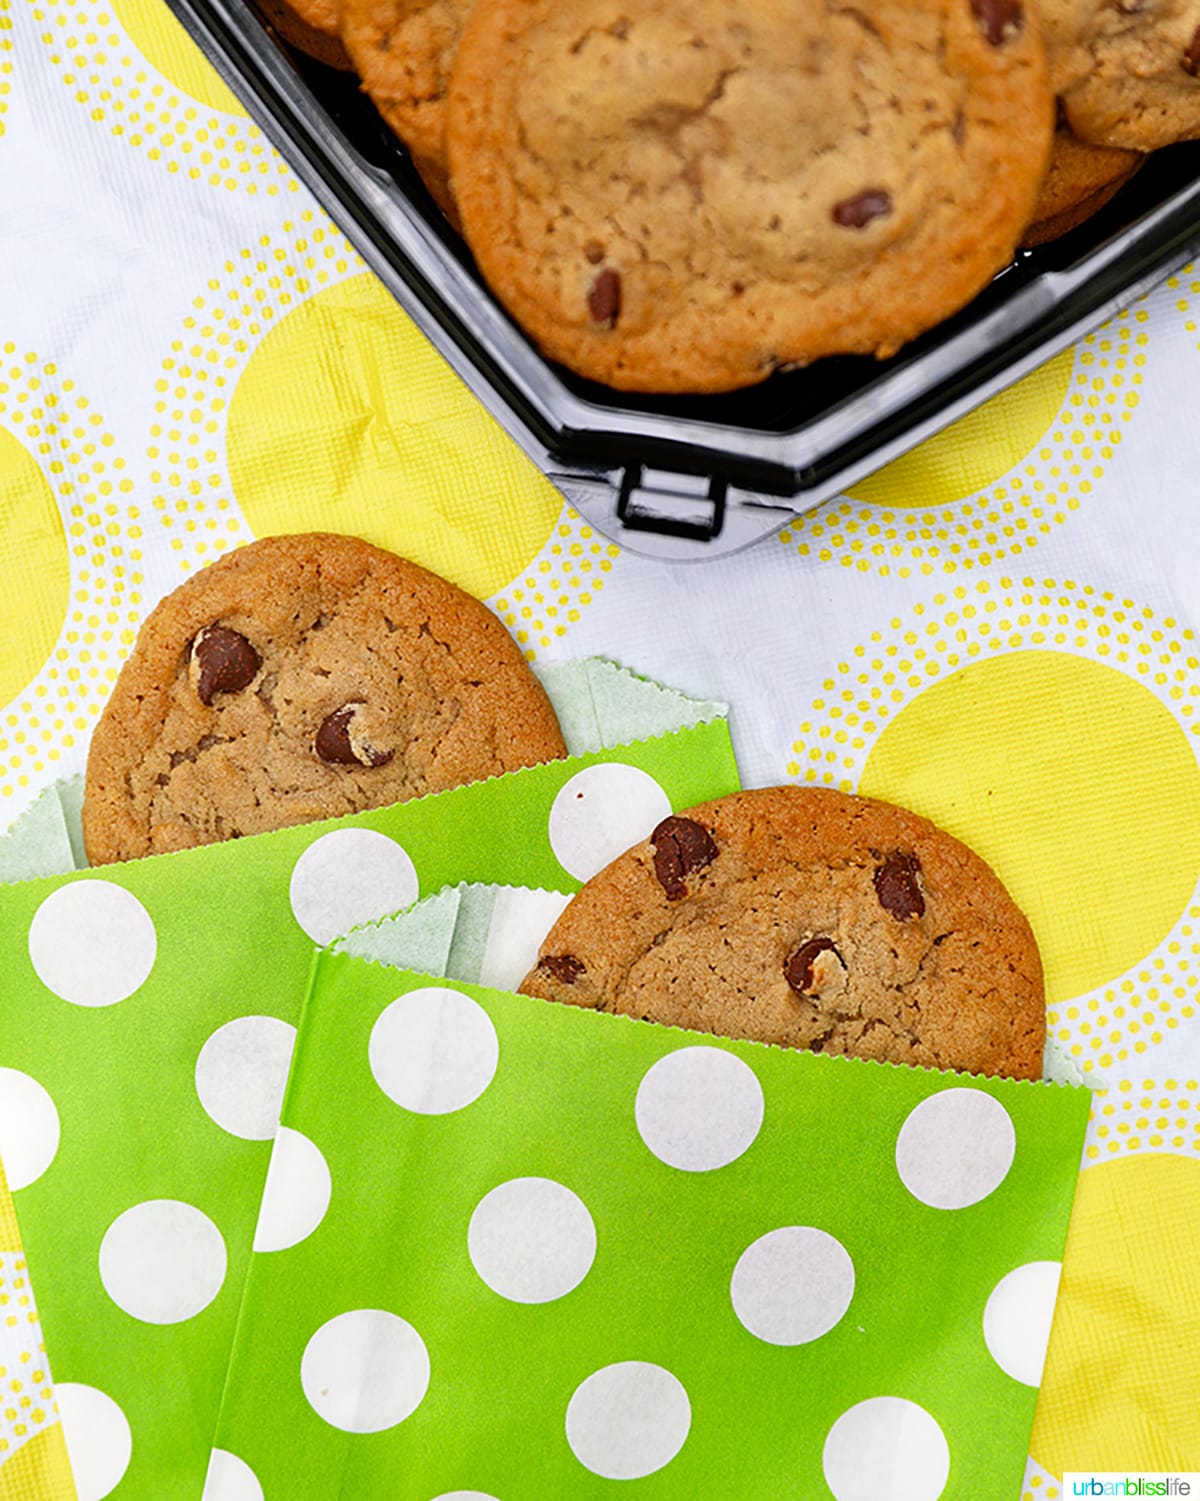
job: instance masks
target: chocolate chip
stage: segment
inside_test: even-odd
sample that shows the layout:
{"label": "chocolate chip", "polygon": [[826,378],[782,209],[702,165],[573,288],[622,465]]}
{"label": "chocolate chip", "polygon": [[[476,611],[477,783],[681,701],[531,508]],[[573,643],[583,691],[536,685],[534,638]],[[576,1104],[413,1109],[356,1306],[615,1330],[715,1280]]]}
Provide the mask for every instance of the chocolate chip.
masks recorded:
{"label": "chocolate chip", "polygon": [[1023,7],[1019,0],[971,0],[971,7],[987,41],[994,46],[1000,45],[1020,32],[1024,23]]}
{"label": "chocolate chip", "polygon": [[200,630],[191,646],[191,659],[196,669],[195,690],[203,705],[210,706],[215,693],[235,693],[246,687],[253,679],[261,667],[261,657],[244,636],[224,626],[214,625]]}
{"label": "chocolate chip", "polygon": [[1182,62],[1182,66],[1185,72],[1194,77],[1200,75],[1200,26],[1194,33],[1185,51]]}
{"label": "chocolate chip", "polygon": [[574,955],[566,955],[548,956],[539,959],[537,968],[546,971],[557,980],[567,985],[573,985],[580,976],[586,973],[586,965]]}
{"label": "chocolate chip", "polygon": [[619,273],[606,266],[595,276],[588,293],[587,302],[590,315],[594,322],[614,327],[619,317],[621,306],[621,279]]}
{"label": "chocolate chip", "polygon": [[328,714],[318,729],[314,742],[314,751],[322,761],[332,764],[359,765],[371,768],[383,766],[393,759],[394,751],[377,751],[356,730],[354,722],[360,704],[350,703]]}
{"label": "chocolate chip", "polygon": [[694,820],[673,815],[660,822],[651,835],[654,857],[655,873],[669,900],[676,900],[687,895],[685,877],[709,865],[720,853],[708,830]]}
{"label": "chocolate chip", "polygon": [[925,904],[918,880],[921,867],[916,855],[898,852],[889,856],[874,872],[874,885],[880,905],[900,922],[925,914]]}
{"label": "chocolate chip", "polygon": [[892,201],[888,193],[881,189],[871,189],[836,204],[833,210],[833,219],[839,226],[857,229],[861,229],[874,220],[892,213]]}
{"label": "chocolate chip", "polygon": [[[810,996],[818,994],[840,970],[844,976],[845,970],[844,962],[832,940],[827,937],[819,936],[808,940],[791,955],[784,966],[784,975],[790,987],[799,995]],[[821,955],[831,955],[836,967],[829,960],[821,961]]]}
{"label": "chocolate chip", "polygon": [[319,758],[327,763],[344,764],[359,764],[350,742],[348,725],[354,711],[348,707],[343,707],[326,716],[319,728],[314,741],[314,749]]}

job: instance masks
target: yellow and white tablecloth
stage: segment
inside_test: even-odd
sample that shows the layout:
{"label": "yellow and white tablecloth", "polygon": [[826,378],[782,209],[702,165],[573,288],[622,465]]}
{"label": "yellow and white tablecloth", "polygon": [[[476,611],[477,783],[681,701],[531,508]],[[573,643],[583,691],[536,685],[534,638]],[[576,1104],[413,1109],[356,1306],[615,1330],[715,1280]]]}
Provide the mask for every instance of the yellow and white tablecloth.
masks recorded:
{"label": "yellow and white tablecloth", "polygon": [[[886,796],[925,813],[981,851],[1029,914],[1044,951],[1053,1037],[1097,1090],[1022,1501],[1056,1501],[1064,1471],[1200,1469],[1200,646],[1200,525],[1195,456],[1200,275],[1190,267],[948,433],[753,549],[717,563],[672,567],[623,552],[584,523],[448,372],[156,0],[0,0],[0,706],[0,829],[15,819],[47,784],[82,768],[91,729],[142,618],[162,594],[226,550],[262,533],[319,528],[351,532],[421,561],[488,600],[537,662],[601,653],[701,698],[727,698],[745,784],[815,783]],[[0,1497],[72,1495],[29,1279],[5,1194],[0,1234]]]}

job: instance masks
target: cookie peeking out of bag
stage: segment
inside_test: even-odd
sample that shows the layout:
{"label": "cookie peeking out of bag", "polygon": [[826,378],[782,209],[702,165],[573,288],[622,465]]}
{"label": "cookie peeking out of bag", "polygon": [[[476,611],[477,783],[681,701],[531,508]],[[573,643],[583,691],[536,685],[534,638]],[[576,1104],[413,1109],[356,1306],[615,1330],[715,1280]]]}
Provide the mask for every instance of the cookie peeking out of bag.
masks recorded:
{"label": "cookie peeking out of bag", "polygon": [[738,793],[672,817],[589,881],[568,905],[540,947],[537,963],[518,988],[524,993],[703,1032],[852,1057],[1026,1079],[1041,1077],[1045,1022],[1042,964],[1031,927],[990,867],[963,844],[916,814],[883,802],[821,789],[783,787]]}
{"label": "cookie peeking out of bag", "polygon": [[227,555],[182,584],[147,617],[93,736],[88,759],[83,816],[86,853],[94,865],[187,848],[399,802],[566,755],[551,702],[502,624],[480,601],[417,565],[352,537],[317,533],[264,538]]}

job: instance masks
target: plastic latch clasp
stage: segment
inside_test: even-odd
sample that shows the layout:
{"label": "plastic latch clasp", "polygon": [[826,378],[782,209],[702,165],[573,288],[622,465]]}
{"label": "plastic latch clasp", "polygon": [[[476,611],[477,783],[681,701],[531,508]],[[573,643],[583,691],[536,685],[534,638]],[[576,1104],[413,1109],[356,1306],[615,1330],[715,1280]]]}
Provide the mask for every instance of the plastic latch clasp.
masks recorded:
{"label": "plastic latch clasp", "polygon": [[726,480],[716,476],[686,474],[634,464],[624,471],[618,496],[617,515],[623,525],[631,529],[710,542],[720,535],[724,523],[727,492]]}

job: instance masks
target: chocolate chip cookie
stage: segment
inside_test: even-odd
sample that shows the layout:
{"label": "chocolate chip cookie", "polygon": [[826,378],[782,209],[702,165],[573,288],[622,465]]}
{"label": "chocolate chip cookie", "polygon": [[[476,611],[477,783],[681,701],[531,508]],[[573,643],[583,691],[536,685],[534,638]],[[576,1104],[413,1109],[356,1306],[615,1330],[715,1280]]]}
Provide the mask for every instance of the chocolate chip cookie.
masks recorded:
{"label": "chocolate chip cookie", "polygon": [[566,754],[550,702],[502,624],[478,600],[411,562],[347,536],[308,534],[265,538],[235,551],[186,581],[148,615],[92,738],[87,769],[83,818],[87,856],[94,865],[195,846],[406,800]]}
{"label": "chocolate chip cookie", "polygon": [[1145,152],[1200,134],[1200,0],[1035,0],[1045,36],[1052,81],[1073,132],[1084,142]]}
{"label": "chocolate chip cookie", "polygon": [[361,77],[364,88],[392,130],[409,149],[413,162],[438,204],[453,217],[453,200],[449,186],[445,142],[445,106],[451,66],[463,26],[472,8],[473,0],[341,0],[340,31],[342,41]]}
{"label": "chocolate chip cookie", "polygon": [[1050,165],[1035,208],[1033,219],[1022,236],[1022,247],[1030,248],[1057,238],[1083,222],[1105,205],[1134,174],[1145,160],[1145,154],[1118,148],[1089,145],[1078,140],[1068,126],[1061,124],[1055,135]]}
{"label": "chocolate chip cookie", "polygon": [[338,35],[337,7],[332,0],[296,0],[292,5],[283,0],[254,0],[254,5],[269,25],[283,40],[328,66],[343,71],[354,71],[354,66]]}
{"label": "chocolate chip cookie", "polygon": [[736,794],[671,817],[587,883],[564,911],[539,950],[538,962],[519,988],[527,994],[695,1030],[862,1058],[1022,1078],[1040,1078],[1045,1031],[1042,967],[1031,928],[990,868],[964,845],[919,816],[889,804],[824,790],[783,787]]}
{"label": "chocolate chip cookie", "polygon": [[1021,0],[881,0],[867,8],[802,0],[634,0],[478,0],[459,40],[450,86],[447,143],[453,189],[466,237],[493,291],[550,357],[618,389],[716,392],[760,381],[777,368],[840,352],[887,355],[967,302],[1007,262],[1030,216],[1049,153],[1054,114],[1038,27]]}

